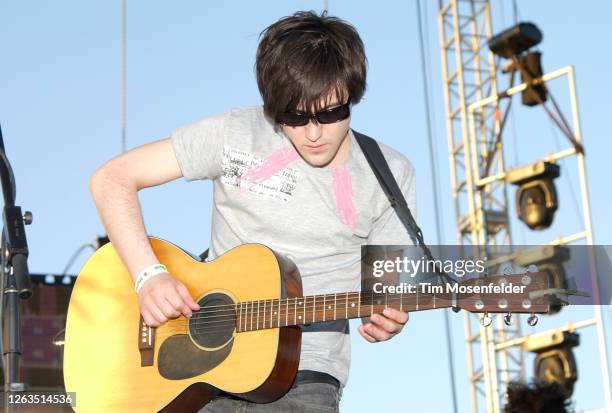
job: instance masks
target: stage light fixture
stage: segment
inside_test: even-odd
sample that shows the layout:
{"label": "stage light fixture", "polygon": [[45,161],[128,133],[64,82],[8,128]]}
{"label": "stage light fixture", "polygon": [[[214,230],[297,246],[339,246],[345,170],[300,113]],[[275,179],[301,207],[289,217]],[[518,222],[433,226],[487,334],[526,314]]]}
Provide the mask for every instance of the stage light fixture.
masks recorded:
{"label": "stage light fixture", "polygon": [[494,36],[488,41],[489,49],[495,54],[502,57],[507,58],[518,55],[541,42],[542,38],[542,33],[535,24],[528,22],[522,22],[507,29]]}
{"label": "stage light fixture", "polygon": [[543,161],[540,161],[508,171],[506,177],[507,182],[518,185],[515,198],[516,211],[519,218],[522,221],[531,229],[536,230],[542,230],[551,226],[554,216],[554,214],[558,207],[557,195],[553,180],[560,176],[560,167],[556,164]]}
{"label": "stage light fixture", "polygon": [[552,332],[546,332],[530,336],[524,345],[525,350],[536,353],[536,357],[534,363],[534,376],[536,380],[548,383],[557,383],[565,393],[568,398],[573,393],[574,385],[578,378],[577,367],[572,348],[579,345],[579,334],[566,331],[554,331]]}
{"label": "stage light fixture", "polygon": [[521,75],[521,81],[529,86],[521,92],[522,98],[522,103],[527,106],[535,106],[546,101],[548,96],[548,92],[544,84],[541,80],[543,73],[541,62],[541,53],[537,52],[529,52],[528,49],[540,43],[542,39],[542,33],[534,23],[524,22],[516,25],[492,37],[488,42],[490,50],[495,54],[507,59],[512,59],[511,64],[503,68],[504,73],[519,71]]}
{"label": "stage light fixture", "polygon": [[535,106],[547,100],[548,94],[545,83],[540,80],[543,75],[541,63],[541,52],[529,52],[517,58],[521,66],[519,69],[521,74],[521,81],[529,85],[521,94],[523,104],[527,106]]}

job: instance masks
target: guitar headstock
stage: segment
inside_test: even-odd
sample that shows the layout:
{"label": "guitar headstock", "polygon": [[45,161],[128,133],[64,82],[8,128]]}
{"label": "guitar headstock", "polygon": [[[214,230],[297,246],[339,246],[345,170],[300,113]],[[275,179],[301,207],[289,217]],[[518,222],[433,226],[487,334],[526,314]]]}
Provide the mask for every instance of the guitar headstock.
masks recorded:
{"label": "guitar headstock", "polygon": [[550,309],[550,300],[548,296],[541,293],[548,289],[548,274],[544,272],[526,272],[521,274],[497,275],[467,279],[458,283],[454,288],[458,289],[457,298],[458,307],[473,313],[520,313],[541,314],[548,313]]}

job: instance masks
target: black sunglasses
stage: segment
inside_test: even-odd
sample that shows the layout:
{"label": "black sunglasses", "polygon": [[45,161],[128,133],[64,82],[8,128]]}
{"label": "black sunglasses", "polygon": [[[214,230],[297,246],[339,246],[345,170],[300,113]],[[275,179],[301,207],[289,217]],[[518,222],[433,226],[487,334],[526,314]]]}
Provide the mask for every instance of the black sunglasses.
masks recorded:
{"label": "black sunglasses", "polygon": [[351,104],[350,100],[345,104],[332,108],[323,110],[314,114],[298,111],[287,111],[277,116],[277,122],[285,125],[294,127],[307,125],[311,119],[315,120],[321,124],[329,124],[339,122],[346,119],[350,116],[350,108]]}

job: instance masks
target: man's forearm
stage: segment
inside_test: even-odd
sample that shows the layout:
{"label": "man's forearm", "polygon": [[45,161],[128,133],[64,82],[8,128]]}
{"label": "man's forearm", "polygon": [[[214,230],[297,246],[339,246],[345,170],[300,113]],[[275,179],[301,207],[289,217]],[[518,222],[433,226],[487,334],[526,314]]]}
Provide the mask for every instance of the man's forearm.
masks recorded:
{"label": "man's forearm", "polygon": [[[140,189],[160,185],[180,177],[182,173],[174,153],[171,140],[167,138],[132,149],[109,161],[95,172],[90,179],[90,190],[102,222],[115,249],[130,273],[134,281],[143,270],[159,262],[150,244],[145,228],[137,194]],[[166,272],[162,272],[153,277],[148,277],[146,282],[142,281],[136,294],[141,314],[146,324],[153,327],[161,326],[169,319],[183,315],[190,318],[192,312],[200,309],[199,305],[195,302],[186,286]]]}
{"label": "man's forearm", "polygon": [[149,242],[144,224],[137,194],[138,190],[135,185],[121,178],[120,171],[116,171],[107,166],[100,169],[93,175],[90,181],[90,190],[105,229],[109,238],[112,242],[115,249],[125,264],[134,280],[143,269],[158,262]]}

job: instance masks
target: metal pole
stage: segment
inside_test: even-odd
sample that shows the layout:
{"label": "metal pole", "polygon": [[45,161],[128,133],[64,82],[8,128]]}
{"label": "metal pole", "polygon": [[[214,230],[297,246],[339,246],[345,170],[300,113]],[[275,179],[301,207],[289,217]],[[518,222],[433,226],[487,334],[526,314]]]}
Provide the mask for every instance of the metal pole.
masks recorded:
{"label": "metal pole", "polygon": [[121,140],[121,151],[125,152],[127,149],[126,122],[126,46],[126,0],[120,0],[121,25],[120,44],[120,118]]}

